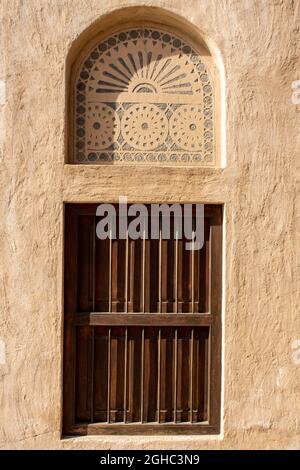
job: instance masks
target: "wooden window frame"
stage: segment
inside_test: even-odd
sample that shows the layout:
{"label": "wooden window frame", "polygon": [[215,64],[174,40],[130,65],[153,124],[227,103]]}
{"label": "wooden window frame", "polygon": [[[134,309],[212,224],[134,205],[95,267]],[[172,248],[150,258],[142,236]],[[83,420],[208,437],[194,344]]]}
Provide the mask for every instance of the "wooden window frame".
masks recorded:
{"label": "wooden window frame", "polygon": [[121,313],[111,313],[107,314],[94,312],[82,313],[77,313],[77,276],[77,260],[75,255],[77,251],[77,220],[80,215],[95,215],[98,204],[77,204],[65,203],[65,260],[64,283],[64,318],[63,407],[63,435],[136,434],[191,434],[195,435],[220,433],[221,385],[221,311],[222,277],[222,205],[205,205],[204,214],[210,221],[211,253],[210,280],[209,312],[190,315],[184,314],[176,314],[176,325],[181,326],[208,326],[210,330],[209,341],[209,398],[208,421],[199,423],[99,423],[75,424],[75,372],[76,366],[75,339],[76,325],[88,325],[133,326],[142,325],[169,326],[174,324],[174,314],[155,314],[155,322],[149,318],[149,314],[126,314],[126,321]]}

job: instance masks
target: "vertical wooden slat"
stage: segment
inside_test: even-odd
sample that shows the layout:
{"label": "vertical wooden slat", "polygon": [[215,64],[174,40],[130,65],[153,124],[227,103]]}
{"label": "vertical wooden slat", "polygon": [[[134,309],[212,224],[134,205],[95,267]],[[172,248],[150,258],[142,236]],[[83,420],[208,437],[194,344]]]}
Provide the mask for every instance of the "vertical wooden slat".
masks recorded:
{"label": "vertical wooden slat", "polygon": [[202,328],[194,328],[193,355],[193,422],[198,421],[208,421],[208,408],[207,410],[208,402],[209,386],[208,381],[209,375],[208,371],[209,365],[209,351],[208,347],[209,337],[209,329],[206,327]]}
{"label": "vertical wooden slat", "polygon": [[203,379],[203,394],[202,419],[206,421],[209,419],[209,408],[210,386],[210,373],[211,363],[210,350],[211,352],[210,343],[210,329],[207,336],[203,341],[202,349],[203,353],[202,356],[203,362],[199,364],[199,369],[202,373]]}
{"label": "vertical wooden slat", "polygon": [[[184,342],[182,332],[182,328],[178,328],[177,331],[177,394],[176,392],[177,398],[177,405],[176,412],[177,422],[182,422],[183,418],[184,398],[184,389],[187,384],[183,382],[184,368]],[[188,367],[188,363],[186,366]]]}
{"label": "vertical wooden slat", "polygon": [[111,286],[112,308],[113,312],[125,312],[125,299],[126,295],[125,291],[126,277],[126,240],[118,238],[112,240],[112,253],[111,268],[112,272],[111,277]]}
{"label": "vertical wooden slat", "polygon": [[161,341],[160,354],[161,360],[160,375],[161,379],[160,396],[160,419],[161,423],[168,422],[172,422],[174,417],[174,375],[175,369],[174,365],[175,351],[174,345],[175,331],[176,330],[173,327],[161,328]]}
{"label": "vertical wooden slat", "polygon": [[176,294],[175,290],[176,280],[175,282],[176,275],[175,268],[176,264],[175,260],[176,254],[176,237],[174,233],[174,220],[175,219],[171,218],[170,225],[170,239],[162,239],[162,305],[162,313],[175,313],[176,309],[175,304],[176,306]]}
{"label": "vertical wooden slat", "polygon": [[[152,238],[146,240],[146,290],[145,309],[147,313],[158,313],[160,306],[159,307],[160,290],[160,263],[159,265],[160,257],[160,243],[159,239],[150,239]],[[150,218],[149,227],[149,233],[151,233],[152,228],[154,221]]]}
{"label": "vertical wooden slat", "polygon": [[110,392],[111,372],[111,328],[109,328],[108,333],[108,359],[107,378],[107,422],[110,423]]}
{"label": "vertical wooden slat", "polygon": [[126,326],[125,331],[125,343],[124,362],[124,415],[123,420],[125,424],[127,420],[127,375],[128,351],[127,352],[128,346],[128,329]]}
{"label": "vertical wooden slat", "polygon": [[194,287],[193,291],[194,295],[194,308],[193,313],[199,313],[200,310],[199,305],[199,262],[200,254],[203,248],[200,250],[194,250],[194,259],[193,266],[194,272],[193,277]]}
{"label": "vertical wooden slat", "polygon": [[[129,272],[128,274],[129,266],[129,244],[128,231],[128,227],[126,230],[126,239],[125,258],[125,308],[124,310],[126,314],[128,311],[128,280]],[[126,331],[127,333],[127,328]]]}
{"label": "vertical wooden slat", "polygon": [[159,328],[158,337],[158,363],[157,382],[157,420],[159,424],[160,422],[160,406],[161,386],[161,328]]}
{"label": "vertical wooden slat", "polygon": [[196,398],[197,420],[200,421],[207,421],[209,413],[209,392],[210,386],[209,379],[210,359],[209,355],[210,351],[210,332],[208,328],[200,329],[197,335],[197,356],[194,357],[198,362],[196,370],[197,372],[197,394]]}
{"label": "vertical wooden slat", "polygon": [[141,418],[141,423],[143,423],[144,419],[144,359],[145,339],[145,330],[143,326],[142,330],[142,334],[141,353],[141,406],[140,410]]}
{"label": "vertical wooden slat", "polygon": [[193,420],[193,366],[194,344],[194,330],[192,327],[191,332],[191,339],[190,358],[190,421],[192,424]]}
{"label": "vertical wooden slat", "polygon": [[184,422],[189,421],[189,415],[190,397],[189,393],[190,387],[190,336],[191,332],[190,328],[182,327],[178,328],[177,351],[177,379],[178,377],[177,386],[177,422]]}
{"label": "vertical wooden slat", "polygon": [[128,405],[127,422],[140,422],[141,418],[140,416],[141,406],[141,352],[142,348],[141,333],[141,327],[130,327],[128,333],[129,337],[128,338],[128,386]]}
{"label": "vertical wooden slat", "polygon": [[192,264],[191,260],[192,256],[191,250],[187,250],[186,243],[191,242],[184,236],[180,239],[178,238],[179,234],[178,233],[176,242],[177,246],[177,310],[178,313],[190,313],[192,310],[192,268]]}
{"label": "vertical wooden slat", "polygon": [[119,240],[110,240],[110,307],[110,312],[117,312],[118,292],[118,280],[119,272],[118,274],[119,264]]}
{"label": "vertical wooden slat", "polygon": [[183,313],[183,308],[185,293],[185,283],[186,279],[184,277],[185,265],[184,267],[185,257],[184,255],[185,251],[183,245],[183,239],[177,240],[176,238],[175,253],[175,259],[176,267],[175,265],[177,281],[175,279],[175,308],[177,313]]}
{"label": "vertical wooden slat", "polygon": [[95,311],[101,312],[109,312],[109,246],[110,242],[108,238],[104,240],[101,240],[96,237],[95,258]]}
{"label": "vertical wooden slat", "polygon": [[162,313],[162,231],[161,222],[159,222],[159,266],[158,270],[159,278],[159,305],[158,312],[161,313]]}
{"label": "vertical wooden slat", "polygon": [[144,356],[143,391],[144,389],[143,398],[143,416],[144,422],[153,422],[157,419],[156,415],[157,405],[157,386],[158,356],[158,332],[157,328],[148,326],[150,327],[145,328],[144,339]]}
{"label": "vertical wooden slat", "polygon": [[111,367],[110,376],[110,422],[114,423],[123,421],[124,415],[124,365],[125,343],[125,328],[123,327],[116,326],[111,329],[111,336],[110,363]]}
{"label": "vertical wooden slat", "polygon": [[144,312],[149,313],[152,311],[152,304],[156,302],[151,301],[151,295],[156,298],[157,294],[157,286],[153,283],[154,277],[153,272],[156,267],[155,258],[154,260],[156,247],[155,244],[156,240],[151,240],[144,238],[143,243],[143,267],[144,273],[143,277],[144,305]]}
{"label": "vertical wooden slat", "polygon": [[[205,258],[205,309],[204,311],[212,313],[211,305],[212,299],[212,292],[217,292],[212,285],[212,258],[211,254],[213,241],[212,240],[213,236],[212,235],[214,230],[210,224],[207,228],[207,236]],[[213,297],[218,299],[218,296],[214,295]]]}
{"label": "vertical wooden slat", "polygon": [[142,296],[142,286],[143,282],[142,267],[142,244],[140,239],[134,240],[130,240],[129,242],[130,260],[129,276],[128,281],[129,285],[130,299],[128,309],[131,312],[142,312],[143,305]]}
{"label": "vertical wooden slat", "polygon": [[[173,384],[168,384],[167,375],[169,370],[173,368],[172,355],[171,360],[167,368],[168,360],[167,356],[168,350],[168,340],[166,336],[167,329],[163,329],[163,333],[161,341],[160,354],[160,360],[161,364],[160,369],[160,379],[161,383],[160,392],[160,414],[161,414],[160,418],[160,422],[164,422],[166,418],[167,410],[167,398],[169,398],[172,393],[166,393],[169,388],[172,392]],[[171,406],[172,409],[172,403]]]}
{"label": "vertical wooden slat", "polygon": [[128,239],[129,257],[129,261],[128,282],[128,286],[129,300],[128,311],[133,313],[134,309],[134,271],[135,273],[134,264],[134,241],[130,239],[129,241]]}
{"label": "vertical wooden slat", "polygon": [[178,270],[179,266],[178,257],[178,233],[176,229],[175,242],[175,313],[178,313]]}
{"label": "vertical wooden slat", "polygon": [[109,312],[112,312],[112,237],[110,232],[109,245]]}
{"label": "vertical wooden slat", "polygon": [[196,332],[195,336],[194,347],[194,388],[194,407],[195,411],[193,414],[193,420],[198,421],[199,417],[199,410],[202,404],[201,402],[200,383],[200,369],[199,364],[202,360],[201,355],[200,357],[199,336]]}
{"label": "vertical wooden slat", "polygon": [[92,311],[95,311],[95,294],[96,274],[95,264],[96,260],[96,218],[94,215],[93,219],[93,223],[92,242],[92,291]]}
{"label": "vertical wooden slat", "polygon": [[77,274],[78,308],[77,306],[78,311],[89,311],[93,309],[94,281],[93,262],[93,246],[94,242],[93,231],[93,218],[89,216],[79,216],[78,221],[78,252],[77,257],[78,261],[77,268]]}
{"label": "vertical wooden slat", "polygon": [[110,358],[110,416],[110,423],[115,423],[116,422],[118,403],[117,404],[118,388],[119,384],[118,383],[119,362],[118,351],[118,330],[119,328],[115,326],[111,330],[111,335]]}
{"label": "vertical wooden slat", "polygon": [[126,293],[125,295],[126,271],[126,240],[120,239],[117,240],[118,244],[118,249],[117,256],[118,256],[116,265],[117,269],[117,294],[116,305],[114,310],[117,312],[125,312],[125,299]]}
{"label": "vertical wooden slat", "polygon": [[142,312],[145,313],[145,294],[146,274],[146,245],[145,230],[143,234],[142,245]]}
{"label": "vertical wooden slat", "polygon": [[94,422],[107,422],[107,394],[108,390],[107,388],[108,366],[108,327],[94,327],[94,333],[95,337],[94,342],[94,365],[95,363],[94,372]]}
{"label": "vertical wooden slat", "polygon": [[[206,404],[208,420],[210,418],[212,411],[211,405],[212,393],[213,385],[211,379],[211,374],[212,373],[208,373],[207,378],[207,393],[205,402]],[[208,371],[210,371],[211,372],[212,368],[212,364],[213,364],[211,355],[212,335],[212,328],[210,328],[207,343],[207,360],[206,364]]]}
{"label": "vertical wooden slat", "polygon": [[90,341],[91,345],[90,348],[91,364],[90,385],[90,421],[93,422],[94,420],[94,350],[95,336],[94,327],[91,327],[91,332]]}
{"label": "vertical wooden slat", "polygon": [[177,369],[178,349],[178,335],[177,328],[175,328],[175,332],[174,351],[174,420],[173,418],[175,424],[177,421]]}
{"label": "vertical wooden slat", "polygon": [[80,422],[90,420],[91,416],[91,379],[91,330],[92,328],[88,326],[81,326],[77,328],[76,341],[76,348],[77,352],[76,361],[76,420]]}
{"label": "vertical wooden slat", "polygon": [[128,350],[128,411],[127,418],[131,423],[134,419],[133,420],[134,411],[133,413],[134,407],[134,400],[135,396],[134,389],[134,380],[135,376],[134,371],[134,337],[132,333],[132,329],[131,327],[129,331]]}
{"label": "vertical wooden slat", "polygon": [[201,313],[209,312],[210,308],[209,302],[210,296],[210,278],[209,280],[210,272],[210,223],[209,219],[205,218],[204,235],[204,243],[202,248],[199,253],[198,258],[198,303],[199,301],[198,311]]}
{"label": "vertical wooden slat", "polygon": [[160,269],[161,277],[161,312],[164,313],[168,311],[167,309],[168,303],[168,265],[169,261],[168,250],[169,241],[167,240],[162,239],[161,242],[161,271]]}
{"label": "vertical wooden slat", "polygon": [[195,257],[195,253],[194,234],[194,230],[192,233],[193,240],[191,258],[191,292],[192,296],[191,300],[192,304],[192,313],[194,313],[195,309],[195,304],[194,306],[195,298]]}

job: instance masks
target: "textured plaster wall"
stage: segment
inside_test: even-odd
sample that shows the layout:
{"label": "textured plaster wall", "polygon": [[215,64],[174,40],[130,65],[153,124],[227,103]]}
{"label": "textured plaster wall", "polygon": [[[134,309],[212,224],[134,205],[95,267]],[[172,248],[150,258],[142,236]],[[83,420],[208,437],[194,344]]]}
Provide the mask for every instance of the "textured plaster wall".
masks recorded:
{"label": "textured plaster wall", "polygon": [[[82,32],[105,13],[124,6],[137,5],[137,1],[79,0],[2,0],[0,80],[2,80],[0,105],[1,197],[0,341],[6,353],[5,362],[0,360],[0,448],[144,448],[300,448],[300,360],[295,341],[300,339],[299,282],[299,236],[297,240],[297,194],[299,186],[300,107],[291,102],[291,82],[300,78],[300,0],[180,0],[139,2],[145,5],[160,6],[189,20],[216,45],[224,61],[226,89],[227,167],[216,170],[203,169],[116,167],[71,166],[65,164],[65,79],[66,57],[73,43]],[[225,203],[224,238],[224,314],[222,435],[217,437],[151,436],[107,436],[61,439],[62,345],[63,201],[115,201],[121,193],[133,201],[196,201]]]}

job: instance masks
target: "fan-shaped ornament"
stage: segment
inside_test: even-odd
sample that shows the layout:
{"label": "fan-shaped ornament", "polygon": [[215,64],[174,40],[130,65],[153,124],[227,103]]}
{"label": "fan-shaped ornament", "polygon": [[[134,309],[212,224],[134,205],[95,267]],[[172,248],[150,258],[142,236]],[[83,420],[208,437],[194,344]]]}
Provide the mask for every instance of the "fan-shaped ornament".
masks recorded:
{"label": "fan-shaped ornament", "polygon": [[211,166],[215,164],[215,141],[214,90],[209,66],[204,56],[198,53],[187,42],[171,33],[151,28],[138,28],[119,32],[103,40],[91,49],[78,66],[75,83],[74,106],[74,152],[73,161],[79,163],[141,163],[165,165],[175,164]]}

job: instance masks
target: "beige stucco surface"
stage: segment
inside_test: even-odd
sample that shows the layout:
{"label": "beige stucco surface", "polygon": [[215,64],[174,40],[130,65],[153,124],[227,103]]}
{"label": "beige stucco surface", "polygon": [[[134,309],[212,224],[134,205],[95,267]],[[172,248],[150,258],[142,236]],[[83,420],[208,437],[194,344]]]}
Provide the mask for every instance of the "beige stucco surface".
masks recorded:
{"label": "beige stucco surface", "polygon": [[[177,0],[148,2],[95,0],[2,0],[0,77],[6,85],[1,88],[1,159],[0,182],[1,193],[0,286],[0,340],[5,343],[6,361],[0,365],[0,448],[116,449],[211,448],[300,448],[300,333],[299,286],[299,212],[296,207],[299,184],[300,106],[291,102],[291,83],[300,78],[300,2],[289,0]],[[222,431],[221,436],[132,436],[102,436],[61,439],[63,277],[63,201],[117,201],[119,194],[127,195],[130,201],[173,201],[225,203],[224,231]],[[226,85],[226,167],[217,169],[167,168],[128,166],[74,166],[65,164],[65,75],[67,54],[81,33],[104,14],[117,8],[139,4],[163,7],[193,23],[219,52],[224,64],[223,86]]]}

